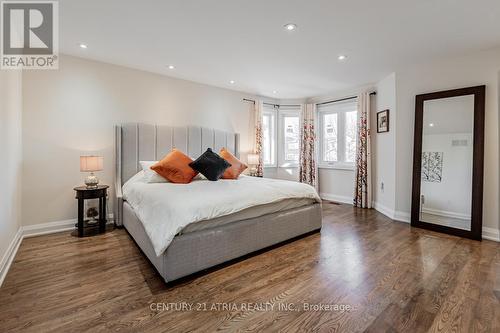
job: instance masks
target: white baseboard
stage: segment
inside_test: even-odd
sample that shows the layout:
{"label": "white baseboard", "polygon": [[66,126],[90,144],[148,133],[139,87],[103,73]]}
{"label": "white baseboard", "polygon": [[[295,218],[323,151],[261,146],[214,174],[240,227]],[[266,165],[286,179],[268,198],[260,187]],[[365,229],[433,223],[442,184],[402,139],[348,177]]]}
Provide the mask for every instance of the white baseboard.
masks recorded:
{"label": "white baseboard", "polygon": [[[410,223],[410,219],[411,217],[410,213],[403,212],[399,211],[395,211],[388,208],[387,207],[376,202],[373,202],[373,208],[388,217],[394,220],[404,222]],[[483,227],[482,234],[482,238],[485,239],[500,242],[500,231],[497,229],[487,227]]]}
{"label": "white baseboard", "polygon": [[395,211],[395,210],[381,204],[377,202],[373,202],[372,205],[373,208],[391,219],[402,222],[410,223],[410,214],[405,212],[399,211]]}
{"label": "white baseboard", "polygon": [[485,239],[493,241],[500,242],[500,231],[497,229],[487,227],[483,227],[482,234],[482,238]]}
{"label": "white baseboard", "polygon": [[2,259],[0,263],[0,288],[13,261],[21,243],[23,238],[22,233],[22,227],[19,227],[7,250]]}
{"label": "white baseboard", "polygon": [[411,222],[411,217],[410,213],[408,213],[400,211],[395,211],[394,214],[394,220],[402,222],[409,223]]}
{"label": "white baseboard", "polygon": [[[58,221],[19,227],[17,232],[0,263],[0,288],[3,282],[19,248],[23,239],[36,236],[66,231],[75,229],[75,224],[77,223],[77,219],[70,219],[68,220]],[[114,223],[113,214],[108,214],[108,223]]]}
{"label": "white baseboard", "polygon": [[[72,230],[75,229],[75,224],[77,223],[77,219],[68,219],[70,220],[65,220],[45,223],[41,224],[23,226],[22,229],[23,238],[31,237],[48,234]],[[113,223],[114,219],[113,218],[113,214],[108,214],[108,224]]]}
{"label": "white baseboard", "polygon": [[76,219],[72,219],[68,220],[58,221],[40,224],[23,226],[23,238],[33,237],[36,236],[54,233],[66,231],[70,230],[75,229],[75,223],[77,223]]}
{"label": "white baseboard", "polygon": [[372,205],[373,208],[384,215],[392,219],[394,219],[394,210],[389,208],[388,207],[377,202],[373,202]]}
{"label": "white baseboard", "polygon": [[422,208],[422,212],[425,213],[446,217],[464,220],[470,220],[472,216],[466,214],[448,211],[439,210],[428,208]]}
{"label": "white baseboard", "polygon": [[344,196],[336,195],[328,193],[320,193],[320,195],[321,199],[330,201],[348,204],[353,204],[353,198],[348,196]]}

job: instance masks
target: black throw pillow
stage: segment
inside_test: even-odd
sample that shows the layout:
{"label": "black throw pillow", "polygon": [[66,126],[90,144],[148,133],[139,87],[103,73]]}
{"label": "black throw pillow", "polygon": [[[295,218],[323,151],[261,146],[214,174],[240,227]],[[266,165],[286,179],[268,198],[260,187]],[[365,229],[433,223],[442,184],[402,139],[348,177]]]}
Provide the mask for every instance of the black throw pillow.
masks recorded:
{"label": "black throw pillow", "polygon": [[221,178],[227,168],[228,168],[232,165],[217,154],[213,152],[211,148],[208,148],[205,153],[204,153],[194,161],[189,164],[190,167],[196,171],[204,175],[208,180],[212,181],[216,181]]}

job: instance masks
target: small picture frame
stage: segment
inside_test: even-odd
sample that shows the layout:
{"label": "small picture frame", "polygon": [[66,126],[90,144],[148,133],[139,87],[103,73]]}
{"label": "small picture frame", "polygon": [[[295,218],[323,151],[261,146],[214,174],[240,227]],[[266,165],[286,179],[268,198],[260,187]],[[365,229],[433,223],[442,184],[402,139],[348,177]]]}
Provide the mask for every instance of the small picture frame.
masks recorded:
{"label": "small picture frame", "polygon": [[384,110],[377,113],[377,133],[382,133],[389,132],[389,109],[385,110]]}

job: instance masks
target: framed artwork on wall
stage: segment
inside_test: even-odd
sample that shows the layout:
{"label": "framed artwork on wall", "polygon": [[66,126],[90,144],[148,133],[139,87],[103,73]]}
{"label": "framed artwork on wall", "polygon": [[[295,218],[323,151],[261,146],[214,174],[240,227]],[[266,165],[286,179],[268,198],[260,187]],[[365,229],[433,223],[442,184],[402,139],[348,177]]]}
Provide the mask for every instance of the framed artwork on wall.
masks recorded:
{"label": "framed artwork on wall", "polygon": [[377,133],[380,133],[389,132],[389,109],[385,110],[384,110],[377,113]]}

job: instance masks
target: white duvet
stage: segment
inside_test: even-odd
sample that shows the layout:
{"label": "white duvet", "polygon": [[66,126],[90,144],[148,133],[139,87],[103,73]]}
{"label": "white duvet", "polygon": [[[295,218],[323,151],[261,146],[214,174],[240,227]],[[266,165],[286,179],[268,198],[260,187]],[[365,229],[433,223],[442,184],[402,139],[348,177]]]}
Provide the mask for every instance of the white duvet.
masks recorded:
{"label": "white duvet", "polygon": [[213,182],[206,180],[195,180],[189,184],[159,183],[146,183],[143,178],[142,171],[130,179],[123,187],[123,197],[132,207],[143,225],[145,230],[151,241],[157,256],[161,255],[180,231],[189,224],[232,214],[253,206],[277,202],[286,199],[293,199],[308,198],[321,202],[315,189],[310,185],[290,181],[242,176],[237,180],[221,180]]}

